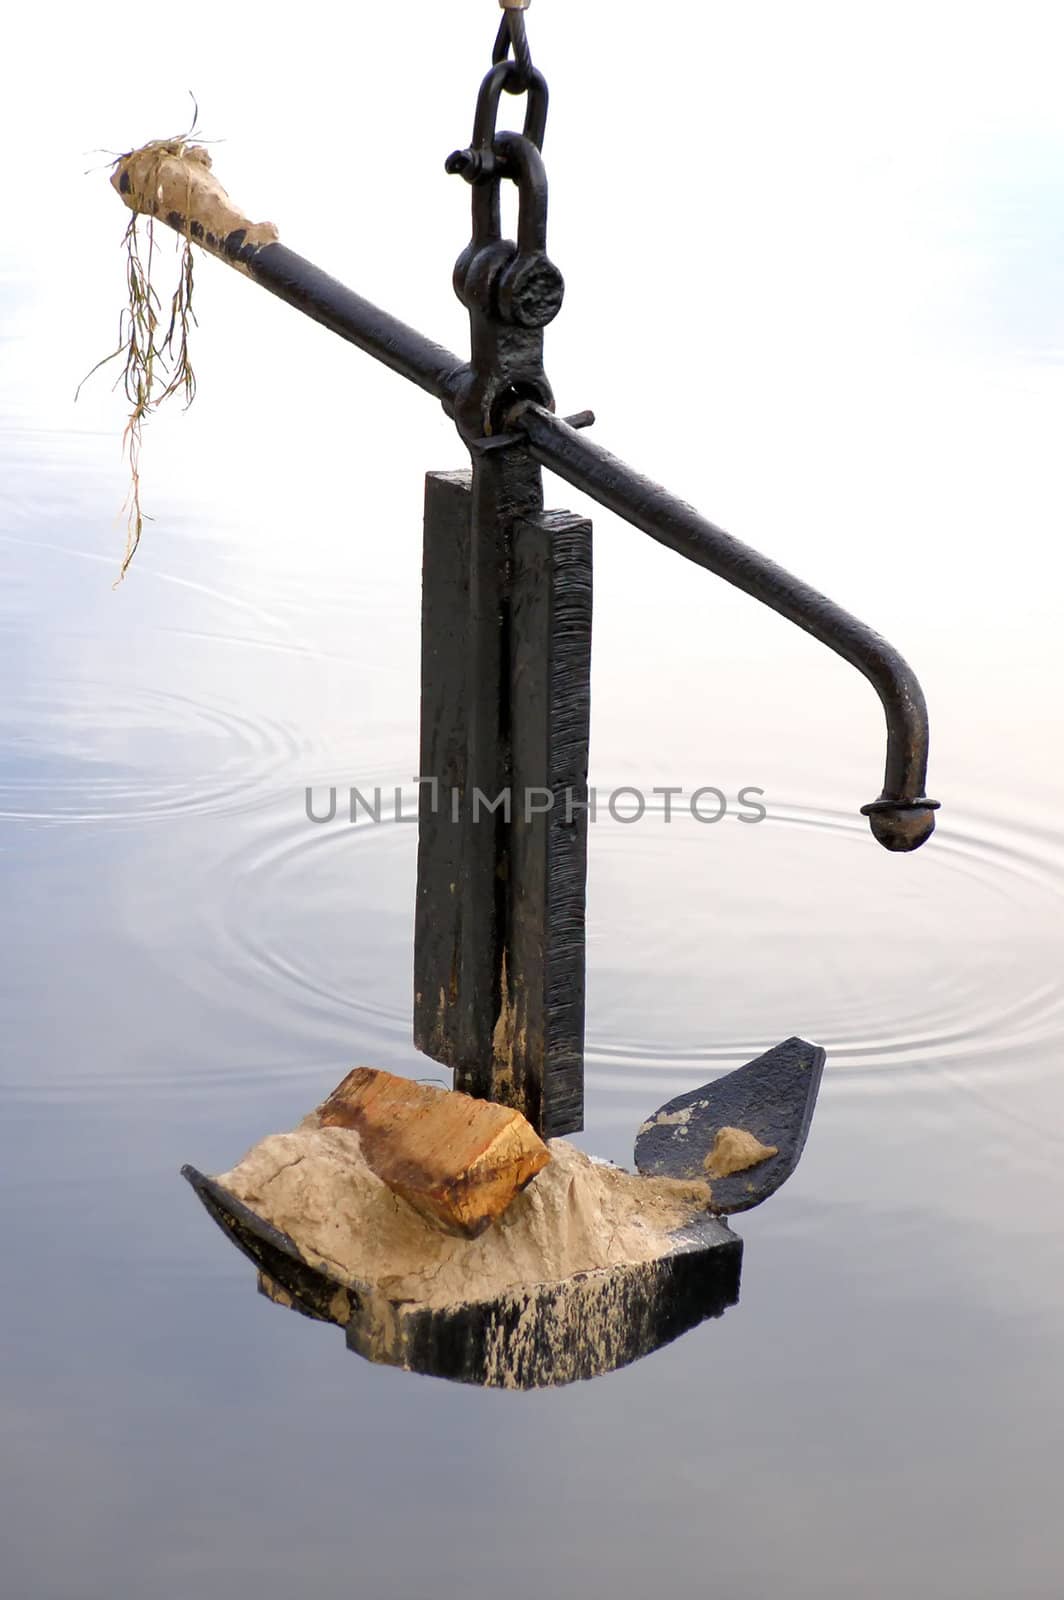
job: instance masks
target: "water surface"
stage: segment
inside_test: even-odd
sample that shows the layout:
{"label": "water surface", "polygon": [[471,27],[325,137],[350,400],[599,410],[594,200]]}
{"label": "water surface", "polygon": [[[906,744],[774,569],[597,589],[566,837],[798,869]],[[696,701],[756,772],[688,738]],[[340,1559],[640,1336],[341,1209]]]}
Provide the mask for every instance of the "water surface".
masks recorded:
{"label": "water surface", "polygon": [[[1062,138],[1034,24],[1005,41],[973,24],[952,77],[953,34],[930,25],[910,52],[905,8],[880,68],[911,112],[897,136],[830,61],[855,42],[841,11],[766,46],[751,32],[698,36],[719,87],[725,46],[741,84],[711,127],[721,154],[698,194],[680,172],[672,197],[706,265],[705,303],[694,331],[671,293],[646,317],[634,375],[615,330],[661,262],[642,237],[608,283],[576,180],[556,182],[555,251],[570,277],[570,302],[550,341],[561,406],[596,405],[602,439],[881,627],[918,667],[933,714],[932,792],[944,802],[938,833],[911,859],[878,850],[857,811],[881,783],[883,722],[869,687],[812,641],[597,513],[593,781],[765,791],[764,823],[601,819],[590,832],[587,1148],[627,1163],[638,1123],[658,1105],[797,1031],[825,1044],[829,1063],[806,1157],[786,1189],[738,1225],[747,1243],[741,1305],[650,1359],[593,1383],[531,1395],[481,1393],[370,1366],[345,1353],[341,1334],[273,1308],[176,1176],[182,1162],[222,1171],[261,1135],[290,1126],[356,1062],[433,1077],[409,1044],[415,829],[306,821],[305,786],[407,787],[416,769],[420,473],[462,464],[451,428],[428,402],[210,263],[203,266],[202,398],[186,418],[154,426],[144,460],[151,523],[130,577],[118,591],[121,406],[102,389],[74,412],[39,370],[58,316],[79,329],[69,386],[100,352],[119,291],[109,194],[81,200],[87,279],[56,301],[45,263],[18,245],[1,289],[11,331],[0,435],[0,862],[5,906],[0,1191],[7,1226],[0,1376],[3,1590],[15,1600],[334,1597],[679,1595],[1055,1600],[1064,1579],[1060,1526],[1064,995],[1060,950],[1064,849],[1060,720],[1059,239],[1046,220]],[[417,79],[423,114],[401,136],[428,231],[396,213],[392,276],[348,217],[317,222],[291,158],[244,178],[304,228],[295,243],[457,346],[464,337],[445,282],[465,213],[432,164],[464,136],[480,33],[462,22],[446,83]],[[588,138],[590,89],[573,64],[598,46],[585,20],[560,25],[543,5],[543,52],[558,62],[557,167]],[[54,148],[92,144],[103,112],[83,95],[55,115]],[[667,113],[667,50],[648,33],[647,118]],[[234,136],[251,137],[254,96],[216,86]],[[613,216],[627,190],[604,170],[599,204]],[[364,220],[385,200],[368,170]],[[632,141],[626,183],[649,183]]]}

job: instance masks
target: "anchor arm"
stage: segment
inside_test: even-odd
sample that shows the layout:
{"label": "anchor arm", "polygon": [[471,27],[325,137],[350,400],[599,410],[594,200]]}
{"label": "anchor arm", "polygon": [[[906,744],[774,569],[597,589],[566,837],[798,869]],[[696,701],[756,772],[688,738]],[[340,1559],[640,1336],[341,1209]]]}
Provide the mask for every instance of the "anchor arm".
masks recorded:
{"label": "anchor arm", "polygon": [[938,803],[924,795],[929,737],[927,710],[921,686],[907,662],[886,640],[806,583],[703,518],[694,509],[583,436],[541,406],[526,402],[512,414],[511,425],[524,433],[533,456],[542,465],[663,544],[754,597],[805,630],[852,664],[872,683],[883,705],[888,729],[884,787],[879,798],[862,808],[878,841],[893,852],[917,849],[933,833]]}

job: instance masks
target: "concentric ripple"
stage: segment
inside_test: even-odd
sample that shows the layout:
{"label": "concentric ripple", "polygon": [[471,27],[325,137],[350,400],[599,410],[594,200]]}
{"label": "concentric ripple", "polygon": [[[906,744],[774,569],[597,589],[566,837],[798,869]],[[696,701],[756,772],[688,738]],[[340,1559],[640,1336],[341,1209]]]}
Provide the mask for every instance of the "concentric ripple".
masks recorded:
{"label": "concentric ripple", "polygon": [[[815,807],[777,807],[763,823],[747,826],[730,817],[711,827],[675,813],[671,823],[650,812],[637,827],[602,820],[590,830],[588,1065],[591,1092],[653,1099],[730,1069],[788,1034],[802,1033],[826,1045],[833,1084],[892,1094],[918,1081],[957,1080],[973,1095],[1044,1082],[1064,1042],[1064,982],[1054,955],[1064,897],[1064,839],[972,817],[949,817],[923,852],[900,858],[876,848],[862,819]],[[353,1056],[409,1048],[416,828],[387,818],[311,824],[302,813],[302,790],[210,874],[225,896],[211,904],[220,959],[214,969],[283,1026],[349,1046]],[[417,798],[403,790],[403,814],[412,818]]]}
{"label": "concentric ripple", "polygon": [[223,704],[137,684],[76,681],[49,682],[47,690],[30,687],[5,708],[0,740],[0,818],[57,822],[139,821],[185,814],[207,814],[250,809],[261,803],[267,785],[290,768],[301,747],[292,730],[268,718],[243,715]]}
{"label": "concentric ripple", "polygon": [[[287,810],[224,865],[227,892],[219,913],[223,969],[244,988],[251,987],[275,1010],[301,1017],[304,1027],[341,1033],[356,1051],[370,1049],[382,1039],[397,1047],[409,1043],[411,1032],[413,918],[417,796],[414,787],[402,789],[402,821],[395,820],[394,781],[371,775],[362,782],[367,797],[378,784],[383,793],[380,823],[360,811],[352,824],[342,790],[336,819],[315,824],[305,817],[303,790],[292,792]],[[318,794],[322,807],[327,809],[324,791]]]}
{"label": "concentric ripple", "polygon": [[1055,953],[1064,901],[1064,838],[1004,827],[988,819],[945,815],[932,841],[914,856],[894,857],[876,848],[862,819],[815,807],[775,808],[763,823],[745,826],[730,818],[710,828],[677,813],[669,825],[659,816],[637,827],[604,826],[594,830],[590,894],[591,990],[589,1062],[605,1082],[623,1090],[648,1072],[688,1083],[693,1073],[713,1076],[790,1033],[804,1033],[827,1046],[832,1073],[865,1084],[958,1067],[990,1077],[1007,1070],[1011,1081],[1045,1071],[1046,1045],[1064,1040],[1064,979]]}

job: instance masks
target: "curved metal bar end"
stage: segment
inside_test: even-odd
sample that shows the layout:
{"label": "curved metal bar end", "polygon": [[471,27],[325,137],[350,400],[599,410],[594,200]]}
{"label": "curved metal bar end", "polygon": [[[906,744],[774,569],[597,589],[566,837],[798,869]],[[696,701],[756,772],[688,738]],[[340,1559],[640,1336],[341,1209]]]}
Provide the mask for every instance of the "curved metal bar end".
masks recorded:
{"label": "curved metal bar end", "polygon": [[878,842],[891,852],[909,852],[918,848],[930,838],[935,828],[935,813],[941,803],[923,796],[912,801],[901,801],[882,795],[878,800],[861,807],[861,814],[868,817],[871,831]]}

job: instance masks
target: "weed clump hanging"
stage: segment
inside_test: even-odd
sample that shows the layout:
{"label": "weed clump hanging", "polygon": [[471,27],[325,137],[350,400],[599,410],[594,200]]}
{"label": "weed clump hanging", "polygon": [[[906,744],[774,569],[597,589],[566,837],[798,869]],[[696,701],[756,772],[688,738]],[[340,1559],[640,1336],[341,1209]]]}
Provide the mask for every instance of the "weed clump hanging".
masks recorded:
{"label": "weed clump hanging", "polygon": [[[140,464],[144,425],[169,397],[182,393],[186,410],[196,395],[196,379],[189,352],[190,327],[197,325],[192,303],[194,282],[193,241],[239,266],[225,248],[235,233],[247,244],[261,245],[278,239],[272,223],[252,224],[238,212],[212,173],[208,150],[194,143],[195,117],[191,129],[179,137],[152,141],[115,158],[110,182],[132,213],[124,237],[127,301],[121,312],[117,348],[94,366],[85,380],[113,360],[122,360],[121,384],[130,408],[122,439],[130,470],[130,490],[123,509],[127,512],[126,546],[118,582],[124,577],[140,542],[144,520],[140,488]],[[177,275],[167,301],[157,286],[159,256],[154,227],[157,218],[178,233]]]}

